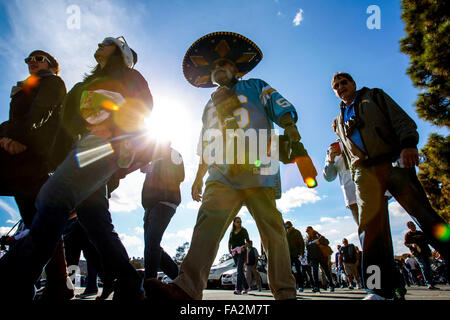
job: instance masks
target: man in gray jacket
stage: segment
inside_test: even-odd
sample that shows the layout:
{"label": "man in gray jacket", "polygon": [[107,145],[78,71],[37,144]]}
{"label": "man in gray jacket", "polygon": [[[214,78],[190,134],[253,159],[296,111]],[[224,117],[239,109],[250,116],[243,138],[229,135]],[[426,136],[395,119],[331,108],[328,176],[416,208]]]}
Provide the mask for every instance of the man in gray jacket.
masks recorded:
{"label": "man in gray jacket", "polygon": [[[387,189],[405,210],[413,217],[423,232],[430,237],[430,244],[449,262],[449,244],[435,237],[433,232],[435,228],[445,224],[444,220],[433,210],[423,189],[416,175],[414,167],[419,164],[417,145],[419,137],[416,124],[396,102],[380,89],[363,88],[356,91],[356,83],[348,73],[336,73],[332,79],[332,87],[337,97],[341,99],[340,113],[333,123],[333,127],[343,146],[343,153],[351,167],[352,178],[356,186],[356,193],[359,215],[359,225],[358,232],[363,249],[362,262],[366,284],[371,291],[365,299],[388,299],[394,297],[394,288],[398,287],[396,277],[392,271],[394,267],[393,250],[389,222],[384,195]],[[396,161],[398,166],[391,165]]]}

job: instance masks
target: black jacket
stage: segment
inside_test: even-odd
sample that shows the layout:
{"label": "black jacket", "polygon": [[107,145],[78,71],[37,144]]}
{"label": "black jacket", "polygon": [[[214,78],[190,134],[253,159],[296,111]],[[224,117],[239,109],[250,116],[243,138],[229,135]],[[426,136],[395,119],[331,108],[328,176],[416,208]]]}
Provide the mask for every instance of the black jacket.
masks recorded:
{"label": "black jacket", "polygon": [[46,164],[51,156],[50,150],[54,140],[59,123],[61,109],[66,92],[65,84],[61,78],[46,70],[42,70],[37,73],[37,78],[31,77],[22,82],[18,82],[17,85],[12,88],[9,119],[0,126],[0,137],[7,137],[19,142],[27,146],[27,150],[30,157],[30,161],[42,161]]}
{"label": "black jacket", "polygon": [[292,230],[288,230],[286,235],[289,247],[290,256],[294,258],[298,257],[299,255],[303,255],[305,250],[305,245],[304,240],[300,231],[294,228]]}
{"label": "black jacket", "polygon": [[367,155],[345,135],[343,110],[346,108],[341,102],[341,113],[335,120],[336,133],[341,140],[344,146],[344,154],[346,158],[352,166],[368,166],[385,162],[391,162],[399,156],[402,149],[416,147],[419,138],[416,124],[394,100],[381,89],[370,89],[365,87],[357,91],[357,95],[354,103],[355,113],[361,120],[359,123],[359,130],[365,148],[367,152]]}
{"label": "black jacket", "polygon": [[150,166],[143,185],[142,194],[142,206],[147,210],[149,210],[159,202],[168,202],[177,205],[181,202],[180,184],[185,178],[184,166],[182,160],[180,164],[176,164],[170,159],[161,159],[152,162]]}

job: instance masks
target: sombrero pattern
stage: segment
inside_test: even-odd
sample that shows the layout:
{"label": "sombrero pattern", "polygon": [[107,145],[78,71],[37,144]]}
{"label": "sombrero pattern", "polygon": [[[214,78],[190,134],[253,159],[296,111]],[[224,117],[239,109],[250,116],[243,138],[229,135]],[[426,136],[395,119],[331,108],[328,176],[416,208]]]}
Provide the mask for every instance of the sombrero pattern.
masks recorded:
{"label": "sombrero pattern", "polygon": [[261,60],[263,55],[261,51],[256,44],[247,38],[239,34],[231,32],[215,32],[206,35],[196,41],[188,50],[183,61],[183,72],[188,82],[197,87],[207,88],[216,86],[211,81],[210,74],[216,60],[222,58],[227,59],[235,63],[238,69],[237,75],[241,77],[253,69]]}

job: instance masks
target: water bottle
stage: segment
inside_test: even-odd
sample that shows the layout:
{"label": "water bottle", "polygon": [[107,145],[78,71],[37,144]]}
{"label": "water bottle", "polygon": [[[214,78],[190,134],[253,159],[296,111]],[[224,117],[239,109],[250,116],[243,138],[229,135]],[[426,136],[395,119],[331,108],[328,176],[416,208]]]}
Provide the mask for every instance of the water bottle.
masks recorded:
{"label": "water bottle", "polygon": [[[402,157],[398,157],[396,161],[392,162],[392,165],[393,167],[404,168],[403,162],[401,158]],[[419,159],[419,164],[425,163],[427,160],[425,155],[421,153],[420,153],[418,157]]]}

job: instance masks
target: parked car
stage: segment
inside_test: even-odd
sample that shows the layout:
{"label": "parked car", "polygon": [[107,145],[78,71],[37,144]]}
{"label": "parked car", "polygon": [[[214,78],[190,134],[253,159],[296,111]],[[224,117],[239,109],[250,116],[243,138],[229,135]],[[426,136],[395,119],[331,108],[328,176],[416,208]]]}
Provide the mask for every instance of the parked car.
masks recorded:
{"label": "parked car", "polygon": [[[223,273],[221,280],[221,284],[224,289],[234,289],[236,285],[237,279],[237,269],[235,268],[230,270]],[[261,277],[262,283],[262,287],[267,289],[269,288],[267,275],[265,272],[258,271],[258,272]],[[249,284],[251,288],[255,288],[256,286],[256,279],[253,279],[253,283],[251,285]]]}
{"label": "parked car", "polygon": [[216,288],[221,286],[221,278],[224,272],[228,271],[232,269],[236,268],[236,266],[233,259],[229,259],[217,265],[211,267],[208,279],[208,288]]}

